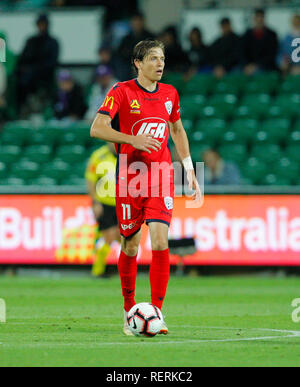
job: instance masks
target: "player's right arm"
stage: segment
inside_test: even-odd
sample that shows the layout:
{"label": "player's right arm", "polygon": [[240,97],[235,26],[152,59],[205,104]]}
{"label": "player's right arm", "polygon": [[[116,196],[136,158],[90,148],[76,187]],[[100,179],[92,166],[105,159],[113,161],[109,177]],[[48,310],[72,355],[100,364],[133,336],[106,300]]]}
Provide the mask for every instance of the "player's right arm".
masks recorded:
{"label": "player's right arm", "polygon": [[160,150],[161,146],[160,142],[154,139],[153,139],[152,135],[144,135],[134,136],[125,134],[115,130],[111,127],[111,123],[112,119],[107,115],[98,113],[92,125],[91,130],[91,136],[102,140],[114,143],[123,144],[128,144],[139,150],[151,153],[151,150],[157,151]]}

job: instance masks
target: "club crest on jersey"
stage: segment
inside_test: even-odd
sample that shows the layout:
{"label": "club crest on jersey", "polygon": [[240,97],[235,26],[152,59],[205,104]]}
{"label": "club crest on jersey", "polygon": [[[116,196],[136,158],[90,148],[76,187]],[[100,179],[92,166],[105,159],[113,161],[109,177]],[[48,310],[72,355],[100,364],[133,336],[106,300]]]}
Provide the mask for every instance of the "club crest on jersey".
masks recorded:
{"label": "club crest on jersey", "polygon": [[172,101],[167,101],[165,104],[166,109],[169,115],[172,113],[173,106]]}
{"label": "club crest on jersey", "polygon": [[164,200],[165,205],[168,210],[174,209],[173,208],[173,198],[171,197],[165,197]]}
{"label": "club crest on jersey", "polygon": [[141,106],[139,102],[136,99],[131,101],[130,106],[132,110],[131,109],[130,113],[135,114],[140,114],[140,110]]}
{"label": "club crest on jersey", "polygon": [[131,130],[133,136],[134,135],[141,135],[150,134],[156,139],[161,140],[163,141],[166,137],[167,132],[168,128],[168,125],[166,121],[158,117],[150,117],[138,121],[134,124]]}

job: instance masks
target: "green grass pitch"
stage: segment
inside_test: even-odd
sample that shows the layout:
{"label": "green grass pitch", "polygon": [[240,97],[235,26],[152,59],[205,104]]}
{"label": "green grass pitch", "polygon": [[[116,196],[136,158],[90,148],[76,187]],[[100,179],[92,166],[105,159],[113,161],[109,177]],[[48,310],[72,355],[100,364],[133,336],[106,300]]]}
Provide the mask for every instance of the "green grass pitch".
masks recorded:
{"label": "green grass pitch", "polygon": [[[293,309],[291,305],[292,300],[300,296],[299,278],[222,277],[171,278],[163,312],[170,330],[170,335],[151,338],[125,337],[122,333],[122,301],[118,277],[106,280],[96,280],[85,278],[72,278],[50,279],[18,277],[14,278],[0,277],[0,297],[7,302],[7,324],[0,324],[0,366],[133,366],[171,366],[300,366],[300,333],[300,323],[293,323],[291,316]],[[137,302],[149,301],[149,278],[141,276],[137,282]]]}

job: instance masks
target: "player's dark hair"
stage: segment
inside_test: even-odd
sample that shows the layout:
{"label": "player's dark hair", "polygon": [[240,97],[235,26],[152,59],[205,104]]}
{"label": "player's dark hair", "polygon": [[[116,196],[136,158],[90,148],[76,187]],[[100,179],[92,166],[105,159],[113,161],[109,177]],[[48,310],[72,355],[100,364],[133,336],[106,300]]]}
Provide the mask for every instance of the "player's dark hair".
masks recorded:
{"label": "player's dark hair", "polygon": [[142,20],[145,20],[145,17],[143,13],[139,12],[135,12],[131,17],[131,19],[138,18]]}
{"label": "player's dark hair", "polygon": [[223,17],[220,21],[220,25],[222,26],[226,25],[230,25],[231,24],[231,20],[227,17]]}
{"label": "player's dark hair", "polygon": [[140,41],[134,48],[131,62],[135,72],[138,73],[138,70],[134,62],[135,60],[142,61],[143,61],[144,58],[148,56],[151,49],[156,48],[161,48],[163,52],[165,52],[165,48],[164,44],[160,41],[147,39],[147,40]]}
{"label": "player's dark hair", "polygon": [[42,14],[38,15],[38,16],[36,20],[36,24],[38,25],[40,23],[45,23],[48,27],[49,25],[49,19],[47,14]]}
{"label": "player's dark hair", "polygon": [[202,157],[205,153],[209,152],[213,153],[219,158],[221,158],[221,156],[218,150],[216,149],[218,148],[211,147],[206,149],[202,152]]}
{"label": "player's dark hair", "polygon": [[255,13],[256,16],[263,16],[264,18],[265,14],[265,10],[261,8],[256,8],[254,13]]}

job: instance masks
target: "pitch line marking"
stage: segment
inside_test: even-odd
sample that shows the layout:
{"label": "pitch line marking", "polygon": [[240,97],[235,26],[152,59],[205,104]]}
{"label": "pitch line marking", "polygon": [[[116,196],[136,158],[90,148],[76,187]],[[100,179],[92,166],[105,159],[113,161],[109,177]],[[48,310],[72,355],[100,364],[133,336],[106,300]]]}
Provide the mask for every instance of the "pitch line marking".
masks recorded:
{"label": "pitch line marking", "polygon": [[300,332],[292,331],[279,331],[285,333],[293,333],[283,336],[274,336],[254,337],[250,338],[228,339],[223,339],[201,340],[185,340],[177,341],[173,340],[165,341],[152,341],[145,339],[146,341],[110,342],[81,344],[79,343],[57,343],[53,344],[47,343],[38,343],[34,344],[26,345],[26,347],[62,347],[68,347],[76,345],[78,347],[85,347],[88,345],[93,344],[93,347],[97,347],[119,345],[153,345],[172,344],[176,345],[183,344],[187,344],[216,343],[237,342],[248,341],[252,341],[271,340],[276,339],[295,338],[300,337]]}
{"label": "pitch line marking", "polygon": [[[133,344],[137,345],[142,344],[140,345],[148,344],[152,345],[159,344],[157,345],[166,344],[184,344],[191,343],[189,344],[198,343],[212,343],[233,342],[250,341],[271,340],[276,339],[291,338],[295,338],[300,337],[300,331],[277,330],[264,328],[259,328],[257,329],[253,328],[249,328],[252,330],[260,330],[277,332],[284,333],[288,333],[287,335],[281,336],[274,336],[254,337],[250,338],[228,339],[222,339],[200,340],[194,340],[174,341],[176,340],[168,341],[162,341],[156,342],[152,341],[128,342],[115,342],[99,343],[99,345],[128,345]],[[234,328],[230,330],[240,329],[238,328]],[[216,329],[222,329],[221,327]],[[247,328],[243,330],[248,330]],[[226,328],[229,329],[231,328]]]}
{"label": "pitch line marking", "polygon": [[[295,338],[300,337],[300,331],[286,330],[273,329],[267,328],[248,328],[210,327],[197,327],[200,329],[206,329],[229,330],[241,330],[248,331],[252,330],[261,331],[275,332],[287,334],[283,336],[268,336],[245,338],[229,339],[193,340],[182,340],[178,341],[174,340],[164,341],[142,341],[120,342],[114,342],[92,343],[98,346],[125,345],[145,345],[178,344],[208,343],[216,343],[251,341],[271,340],[276,339]],[[57,344],[56,342],[55,346],[73,346],[74,344],[69,343],[65,343]],[[48,346],[49,348],[49,343],[41,343],[32,345],[33,347],[40,346]],[[191,326],[186,325],[181,327],[185,328],[191,327],[195,328],[195,326]],[[115,326],[120,324],[109,324]],[[77,343],[76,346],[83,346]],[[50,325],[45,323],[42,325]],[[0,345],[4,345],[1,342]]]}
{"label": "pitch line marking", "polygon": [[[294,335],[291,337],[300,337],[300,331],[287,330],[283,330],[267,328],[252,328],[230,327],[222,327],[208,326],[186,325],[179,325],[181,326],[169,324],[167,326],[177,329],[179,328],[190,329],[198,328],[199,330],[203,329],[228,330],[232,331],[235,330],[251,331],[250,330],[260,331],[258,330],[265,331],[283,333],[291,333]],[[45,326],[62,327],[69,324],[72,324],[72,322],[66,322],[62,324],[54,323],[56,322],[50,323],[41,323],[37,324],[34,322],[10,322],[9,325],[36,325]],[[88,326],[103,327],[101,326],[114,327],[121,327],[123,324],[111,323],[113,324],[105,323],[106,324],[88,322]],[[82,321],[78,321],[79,324]],[[77,325],[77,322],[73,324]],[[276,336],[271,336],[274,337]],[[279,336],[282,337],[284,336]]]}
{"label": "pitch line marking", "polygon": [[[279,330],[263,328],[252,328],[243,330],[260,330],[284,333],[288,334],[284,336],[274,336],[254,337],[250,338],[228,339],[222,339],[200,340],[193,340],[177,341],[171,340],[173,341],[145,342],[146,341],[140,342],[134,342],[134,344],[160,344],[158,345],[165,344],[171,344],[204,343],[232,342],[249,341],[271,340],[275,339],[290,338],[295,338],[300,337],[300,331]],[[128,344],[133,344],[131,343],[120,342],[116,343],[110,342],[112,343],[101,343],[101,345],[112,345],[119,344],[117,345]],[[230,328],[233,330],[240,328]],[[214,328],[217,329],[223,329],[221,328]]]}

